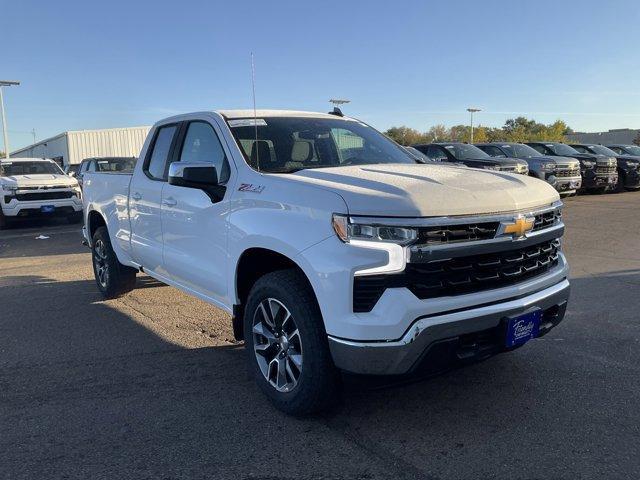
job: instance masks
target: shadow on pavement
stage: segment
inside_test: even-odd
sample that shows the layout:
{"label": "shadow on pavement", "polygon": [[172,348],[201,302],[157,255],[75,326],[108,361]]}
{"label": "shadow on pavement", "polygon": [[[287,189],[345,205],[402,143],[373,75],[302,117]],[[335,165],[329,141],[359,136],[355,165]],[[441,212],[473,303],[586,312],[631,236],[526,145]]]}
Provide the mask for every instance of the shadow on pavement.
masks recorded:
{"label": "shadow on pavement", "polygon": [[[23,276],[4,279],[7,286],[0,289],[0,410],[0,464],[10,478],[46,477],[225,478],[513,478],[527,471],[527,478],[607,476],[612,478],[638,469],[637,418],[638,383],[628,384],[629,378],[637,378],[638,348],[632,349],[626,328],[639,328],[635,311],[619,305],[638,293],[640,271],[631,270],[604,276],[574,279],[571,305],[566,320],[550,334],[517,351],[430,379],[387,388],[376,379],[347,385],[345,402],[333,412],[317,419],[297,420],[280,414],[268,404],[247,374],[243,347],[231,346],[185,349],[167,341],[123,313],[114,302],[102,302],[92,281],[54,282],[47,278]],[[614,313],[606,305],[621,306]]]}

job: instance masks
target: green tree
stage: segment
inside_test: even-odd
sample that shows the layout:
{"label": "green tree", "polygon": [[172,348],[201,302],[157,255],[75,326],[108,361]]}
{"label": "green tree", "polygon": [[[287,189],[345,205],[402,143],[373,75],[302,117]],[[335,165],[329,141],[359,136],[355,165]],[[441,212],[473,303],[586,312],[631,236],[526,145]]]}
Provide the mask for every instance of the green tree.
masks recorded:
{"label": "green tree", "polygon": [[415,129],[404,126],[398,127],[392,127],[383,133],[401,145],[411,145],[419,143],[426,143],[426,136],[422,133]]}

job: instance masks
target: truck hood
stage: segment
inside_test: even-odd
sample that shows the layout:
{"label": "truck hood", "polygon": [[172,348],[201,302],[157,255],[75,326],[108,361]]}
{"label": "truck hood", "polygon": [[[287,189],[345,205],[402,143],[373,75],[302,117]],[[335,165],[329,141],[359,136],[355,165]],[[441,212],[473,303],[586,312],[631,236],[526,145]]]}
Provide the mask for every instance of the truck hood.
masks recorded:
{"label": "truck hood", "polygon": [[23,187],[43,187],[68,188],[78,186],[77,180],[63,174],[28,174],[26,175],[17,175],[0,177],[0,185]]}
{"label": "truck hood", "polygon": [[374,165],[351,166],[303,170],[286,176],[289,180],[307,183],[335,192],[343,198],[347,205],[350,214],[369,216],[421,217],[485,214],[515,211],[549,205],[560,198],[556,190],[545,182],[528,176],[483,170],[431,164],[414,165],[398,164],[376,164]]}

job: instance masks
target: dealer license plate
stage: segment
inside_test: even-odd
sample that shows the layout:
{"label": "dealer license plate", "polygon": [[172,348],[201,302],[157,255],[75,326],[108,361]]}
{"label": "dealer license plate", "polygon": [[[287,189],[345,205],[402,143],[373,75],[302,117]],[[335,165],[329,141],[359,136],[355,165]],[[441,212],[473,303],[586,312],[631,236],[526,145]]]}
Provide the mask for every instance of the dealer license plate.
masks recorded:
{"label": "dealer license plate", "polygon": [[506,346],[509,347],[519,346],[538,335],[542,314],[542,310],[535,310],[518,316],[508,318],[506,341]]}

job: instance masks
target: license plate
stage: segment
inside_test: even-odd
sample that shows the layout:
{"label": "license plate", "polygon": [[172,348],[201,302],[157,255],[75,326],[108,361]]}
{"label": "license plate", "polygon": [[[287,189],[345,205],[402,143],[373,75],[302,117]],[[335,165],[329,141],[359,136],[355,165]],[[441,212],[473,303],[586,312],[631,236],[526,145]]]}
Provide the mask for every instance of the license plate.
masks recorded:
{"label": "license plate", "polygon": [[55,211],[55,206],[53,205],[42,205],[40,208],[41,212],[44,213],[51,213]]}
{"label": "license plate", "polygon": [[521,345],[538,335],[542,312],[541,310],[536,310],[514,317],[508,318],[506,341],[506,347],[512,347]]}

